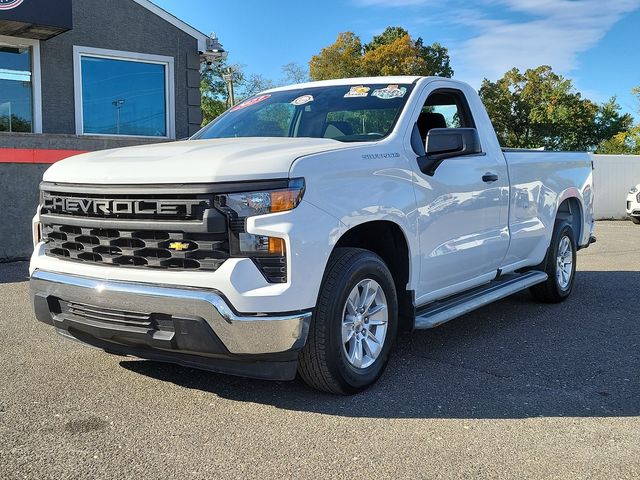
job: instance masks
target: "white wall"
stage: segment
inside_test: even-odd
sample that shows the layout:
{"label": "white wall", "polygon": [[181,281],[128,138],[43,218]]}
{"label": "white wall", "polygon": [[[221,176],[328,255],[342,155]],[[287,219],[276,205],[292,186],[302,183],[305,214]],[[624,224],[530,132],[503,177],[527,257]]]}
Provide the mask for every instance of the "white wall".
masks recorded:
{"label": "white wall", "polygon": [[594,215],[596,219],[626,218],[626,197],[629,189],[633,186],[640,183],[640,156],[628,155],[603,155],[596,154],[592,156],[594,163]]}

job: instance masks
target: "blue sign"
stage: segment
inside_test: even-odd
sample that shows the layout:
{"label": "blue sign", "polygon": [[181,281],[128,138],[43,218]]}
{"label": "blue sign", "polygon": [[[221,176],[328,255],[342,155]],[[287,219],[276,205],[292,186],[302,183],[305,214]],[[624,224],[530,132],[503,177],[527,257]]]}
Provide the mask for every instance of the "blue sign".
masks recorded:
{"label": "blue sign", "polygon": [[0,0],[0,10],[9,10],[15,8],[24,2],[22,1],[24,0]]}

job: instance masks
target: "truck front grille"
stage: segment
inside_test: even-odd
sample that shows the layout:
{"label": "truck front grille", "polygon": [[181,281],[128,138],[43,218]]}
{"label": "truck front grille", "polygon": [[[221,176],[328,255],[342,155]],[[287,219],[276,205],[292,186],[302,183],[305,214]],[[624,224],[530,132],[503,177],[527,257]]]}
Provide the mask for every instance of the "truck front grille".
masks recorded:
{"label": "truck front grille", "polygon": [[136,230],[108,228],[96,228],[56,224],[44,224],[43,231],[46,253],[50,256],[83,262],[103,264],[125,267],[148,267],[169,269],[202,270],[216,270],[229,256],[227,234],[194,233],[160,230]]}
{"label": "truck front grille", "polygon": [[66,260],[117,267],[215,271],[230,255],[228,217],[214,206],[214,192],[211,185],[193,186],[84,186],[42,183],[41,213],[42,231],[46,255]]}
{"label": "truck front grille", "polygon": [[[40,218],[45,254],[62,260],[124,268],[158,269],[185,271],[215,271],[230,257],[248,258],[239,249],[238,233],[246,230],[246,221],[219,201],[224,195],[252,188],[256,191],[278,189],[288,186],[289,179],[271,181],[209,184],[160,185],[82,185],[45,182],[41,184]],[[287,279],[287,257],[251,257],[255,265],[269,283],[285,283]]]}

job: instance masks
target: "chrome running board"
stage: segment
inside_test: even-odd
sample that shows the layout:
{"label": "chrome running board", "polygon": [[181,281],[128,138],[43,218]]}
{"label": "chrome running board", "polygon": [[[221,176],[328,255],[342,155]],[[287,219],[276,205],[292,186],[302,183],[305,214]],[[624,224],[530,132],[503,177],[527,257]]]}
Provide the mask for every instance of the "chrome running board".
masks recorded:
{"label": "chrome running board", "polygon": [[448,298],[443,300],[434,302],[417,311],[415,322],[415,329],[428,329],[433,328],[488,304],[506,297],[547,280],[548,275],[540,271],[530,271],[525,273],[505,275],[481,287]]}

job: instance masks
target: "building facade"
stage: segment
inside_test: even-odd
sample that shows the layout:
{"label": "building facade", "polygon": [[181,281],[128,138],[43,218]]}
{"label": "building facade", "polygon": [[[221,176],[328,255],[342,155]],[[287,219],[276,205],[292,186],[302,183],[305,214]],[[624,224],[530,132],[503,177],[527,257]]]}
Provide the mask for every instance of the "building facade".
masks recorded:
{"label": "building facade", "polygon": [[202,120],[200,105],[200,57],[206,49],[207,36],[146,0],[0,0],[0,201],[3,206],[3,223],[0,227],[0,260],[28,256],[30,247],[24,237],[29,235],[29,212],[34,211],[38,198],[37,187],[43,172],[50,163],[79,152],[139,144],[169,141],[190,136],[200,128]]}

